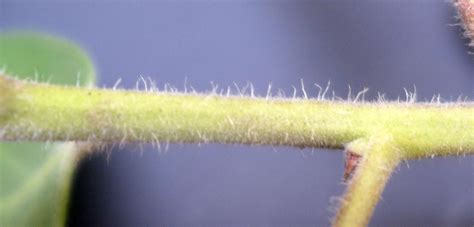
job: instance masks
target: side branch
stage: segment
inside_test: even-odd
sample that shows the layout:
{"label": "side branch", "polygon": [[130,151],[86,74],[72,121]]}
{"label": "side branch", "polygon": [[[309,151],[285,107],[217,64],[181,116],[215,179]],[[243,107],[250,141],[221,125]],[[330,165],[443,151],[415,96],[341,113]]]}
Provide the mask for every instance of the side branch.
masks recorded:
{"label": "side branch", "polygon": [[391,135],[385,135],[381,135],[373,136],[368,139],[360,139],[348,145],[346,148],[352,152],[359,151],[364,153],[353,178],[350,182],[345,195],[341,200],[340,208],[333,224],[334,227],[353,226],[367,226],[377,203],[390,176],[393,170],[397,165],[402,157],[402,152],[395,145]]}

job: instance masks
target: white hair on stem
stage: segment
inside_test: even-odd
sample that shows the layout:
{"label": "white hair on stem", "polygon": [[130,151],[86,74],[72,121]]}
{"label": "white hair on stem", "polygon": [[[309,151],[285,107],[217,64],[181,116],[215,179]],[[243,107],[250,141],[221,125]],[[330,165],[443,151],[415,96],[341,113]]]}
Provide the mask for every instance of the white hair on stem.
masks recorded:
{"label": "white hair on stem", "polygon": [[300,79],[302,92],[304,96],[305,99],[308,99],[307,93],[306,93],[304,84],[303,79]]}
{"label": "white hair on stem", "polygon": [[369,89],[366,87],[364,87],[364,89],[362,91],[358,92],[356,96],[353,101],[354,103],[358,102],[360,97],[362,96],[362,101],[364,101],[366,91],[367,93]]}
{"label": "white hair on stem", "polygon": [[295,99],[297,98],[297,91],[296,87],[292,85],[293,90],[293,94],[292,98]]}
{"label": "white hair on stem", "polygon": [[325,100],[325,96],[327,92],[329,89],[331,83],[332,82],[328,81],[327,85],[323,93],[322,94],[321,99],[324,100]]}
{"label": "white hair on stem", "polygon": [[270,82],[267,89],[266,98],[267,101],[270,99],[272,94],[271,95],[272,83]]}
{"label": "white hair on stem", "polygon": [[120,84],[122,80],[120,77],[114,84],[112,88],[112,90],[117,90],[117,89]]}
{"label": "white hair on stem", "polygon": [[[312,98],[307,90],[303,79],[300,79],[300,86],[291,86],[292,90],[291,96],[287,96],[284,89],[280,88],[275,88],[271,82],[267,85],[265,96],[260,96],[258,91],[252,83],[247,80],[242,87],[235,82],[223,88],[218,84],[213,81],[210,82],[210,89],[198,92],[185,78],[184,87],[182,91],[169,83],[163,83],[163,90],[160,89],[152,78],[140,75],[135,84],[135,90],[154,94],[162,92],[167,93],[173,93],[177,95],[206,95],[222,97],[230,97],[234,96],[252,98],[261,98],[267,101],[274,99],[284,99],[296,101],[299,100],[311,100]],[[316,83],[312,84],[317,88],[317,95],[314,100],[321,101],[327,101],[350,102],[355,103],[362,102],[366,102],[365,95],[369,90],[366,86],[353,97],[352,88],[349,84],[346,99],[337,96],[335,91],[330,89],[331,81],[328,81],[324,88]],[[376,97],[371,101],[379,103],[391,102],[395,101],[407,104],[412,104],[418,101],[417,89],[414,85],[412,90],[403,87],[403,95],[392,101],[387,99],[385,94],[378,92]],[[461,95],[446,100],[441,98],[441,94],[437,94],[425,100],[425,102],[436,104],[440,104],[444,102],[458,102],[456,103],[470,102],[469,97]],[[111,90],[117,90],[121,89],[122,78],[119,78],[112,87]],[[36,77],[41,77],[41,75],[36,75]],[[330,91],[331,97],[328,96]],[[301,95],[297,94],[301,91]]]}
{"label": "white hair on stem", "polygon": [[317,96],[317,100],[321,100],[321,97],[322,87],[316,83],[313,84],[319,89],[318,92]]}

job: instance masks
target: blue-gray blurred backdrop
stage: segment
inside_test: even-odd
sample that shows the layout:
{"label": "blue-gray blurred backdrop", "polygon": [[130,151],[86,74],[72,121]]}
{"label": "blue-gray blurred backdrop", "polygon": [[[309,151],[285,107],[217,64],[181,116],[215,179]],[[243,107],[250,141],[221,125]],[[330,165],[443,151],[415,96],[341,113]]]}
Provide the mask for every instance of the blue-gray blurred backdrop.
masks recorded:
{"label": "blue-gray blurred backdrop", "polygon": [[[283,88],[288,94],[303,78],[311,96],[316,94],[316,88],[309,89],[312,83],[326,84],[329,80],[336,95],[346,97],[350,84],[353,91],[369,87],[368,99],[374,98],[379,90],[391,98],[404,97],[403,87],[412,90],[415,84],[420,101],[439,93],[447,100],[455,100],[459,94],[474,98],[474,56],[470,55],[450,1],[441,0],[368,0],[260,1],[254,0],[162,1],[84,0],[78,1],[0,0],[0,30],[25,29],[50,32],[76,41],[89,51],[97,66],[100,86],[111,87],[120,77],[124,88],[133,88],[140,75],[154,79],[161,87],[167,82],[182,90],[185,82],[198,90],[209,90],[211,81],[223,87],[252,82],[258,94],[265,94],[269,83],[275,88]],[[300,149],[284,147],[252,147],[233,145],[170,145],[166,153],[145,145],[142,153],[138,144],[85,158],[78,171],[75,181],[68,224],[72,226],[100,225],[109,226],[328,226],[334,213],[335,197],[342,194],[343,155],[340,151]],[[400,166],[390,181],[376,210],[370,226],[471,226],[474,222],[474,157],[452,157],[408,162]]]}

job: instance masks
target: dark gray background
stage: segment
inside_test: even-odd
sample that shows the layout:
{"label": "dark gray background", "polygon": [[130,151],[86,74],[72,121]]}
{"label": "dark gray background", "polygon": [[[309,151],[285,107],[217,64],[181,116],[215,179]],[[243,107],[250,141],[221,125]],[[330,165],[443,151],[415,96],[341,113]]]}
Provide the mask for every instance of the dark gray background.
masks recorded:
{"label": "dark gray background", "polygon": [[[259,94],[265,94],[268,82],[291,93],[291,85],[299,85],[300,77],[309,84],[332,82],[332,89],[341,96],[346,96],[348,83],[355,90],[370,87],[369,98],[381,91],[391,98],[404,95],[403,88],[416,87],[421,101],[439,93],[448,100],[463,95],[474,98],[474,57],[468,54],[467,40],[463,39],[456,18],[451,3],[444,1],[373,0],[343,1],[47,1],[28,1],[0,0],[0,29],[30,29],[54,33],[74,40],[87,49],[95,61],[100,79],[99,85],[111,86],[121,77],[126,88],[133,88],[139,75],[150,77],[161,85],[167,81],[181,89],[185,80],[199,90],[209,90],[211,81],[225,87],[235,82],[242,85],[251,80]],[[130,146],[125,150],[114,150],[107,160],[107,153],[93,155],[82,163],[75,180],[69,225],[129,226],[133,225],[204,226],[240,225],[327,226],[335,205],[331,197],[342,195],[343,156],[341,152],[280,147],[253,147],[230,145],[171,145],[167,153],[160,153],[147,145],[142,153],[137,146]],[[471,226],[474,222],[474,160],[473,156],[414,161],[401,165],[389,183],[372,221],[371,226]],[[314,96],[316,88],[308,92]]]}

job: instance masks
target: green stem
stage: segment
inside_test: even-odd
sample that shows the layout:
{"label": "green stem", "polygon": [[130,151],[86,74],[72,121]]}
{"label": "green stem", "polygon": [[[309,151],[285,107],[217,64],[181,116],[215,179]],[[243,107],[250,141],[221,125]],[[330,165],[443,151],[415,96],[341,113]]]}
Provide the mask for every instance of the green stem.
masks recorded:
{"label": "green stem", "polygon": [[126,91],[118,91],[56,86],[12,80],[0,75],[0,86],[11,88],[7,96],[0,92],[0,101],[9,109],[0,116],[0,140],[65,141],[97,141],[117,143],[128,142],[229,143],[280,145],[303,147],[343,148],[346,144],[359,138],[367,138],[382,131],[393,135],[394,141],[407,159],[445,155],[474,154],[474,103],[450,103],[446,104],[434,103],[359,103],[336,101],[324,101],[308,99],[269,99],[245,97],[225,97],[214,94],[200,95],[161,92],[157,93]]}
{"label": "green stem", "polygon": [[360,139],[349,144],[346,148],[352,152],[357,151],[364,151],[364,155],[358,166],[355,174],[353,178],[350,182],[347,191],[341,201],[341,205],[333,226],[338,227],[367,226],[374,209],[389,178],[393,170],[402,158],[402,153],[396,146],[391,135],[381,134],[365,139]]}

